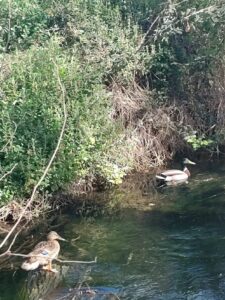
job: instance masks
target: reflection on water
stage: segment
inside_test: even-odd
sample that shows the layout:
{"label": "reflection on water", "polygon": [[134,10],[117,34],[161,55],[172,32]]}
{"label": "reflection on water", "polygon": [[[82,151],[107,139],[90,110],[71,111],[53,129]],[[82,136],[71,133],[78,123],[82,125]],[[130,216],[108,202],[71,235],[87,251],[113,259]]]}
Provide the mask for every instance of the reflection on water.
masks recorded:
{"label": "reflection on water", "polygon": [[[95,218],[76,218],[71,211],[66,217],[68,222],[60,228],[58,232],[71,242],[62,244],[62,259],[93,260],[96,255],[99,261],[92,265],[84,265],[70,264],[61,275],[58,287],[44,298],[49,300],[58,299],[113,299],[168,300],[193,300],[209,300],[225,299],[225,199],[225,173],[221,166],[217,169],[207,169],[203,166],[193,173],[189,183],[181,186],[164,188],[157,190],[151,184],[148,177],[131,185],[127,185],[109,195],[116,202],[123,201],[121,210],[117,210],[116,214]],[[30,274],[19,270],[6,271],[2,270],[0,274],[0,300],[25,299],[23,291],[29,294],[28,282]],[[86,293],[89,286],[95,293],[91,295]],[[83,294],[76,294],[77,288],[83,289]],[[45,281],[42,276],[39,285]]]}

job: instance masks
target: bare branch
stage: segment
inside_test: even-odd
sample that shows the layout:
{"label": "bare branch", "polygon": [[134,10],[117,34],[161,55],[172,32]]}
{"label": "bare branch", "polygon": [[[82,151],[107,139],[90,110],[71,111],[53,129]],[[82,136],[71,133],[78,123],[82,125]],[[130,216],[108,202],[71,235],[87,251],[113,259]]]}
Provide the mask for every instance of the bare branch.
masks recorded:
{"label": "bare branch", "polygon": [[12,173],[15,168],[18,164],[17,163],[10,169],[12,170],[10,170],[3,175],[2,176],[1,178],[0,176],[0,181],[1,181],[7,176]]}
{"label": "bare branch", "polygon": [[7,142],[0,151],[1,152],[3,152],[7,149],[8,145],[12,143],[13,139],[15,136],[17,129],[18,126],[17,125],[13,120],[12,123],[14,123],[15,127],[14,131],[12,132],[14,133],[11,133],[9,138]]}
{"label": "bare branch", "polygon": [[160,15],[158,15],[151,24],[147,31],[143,37],[136,51],[136,52],[140,51],[141,47],[142,48],[146,41],[147,36],[148,36],[151,31],[153,27],[159,19]]}
{"label": "bare branch", "polygon": [[[160,17],[164,11],[163,9],[158,16],[154,19],[147,31],[144,35],[138,47],[137,48],[136,52],[140,51],[143,46],[144,45],[149,34],[153,28],[154,26],[158,21]],[[211,5],[211,6],[201,9],[198,11],[196,11],[186,16],[185,17],[186,20],[193,16],[203,13],[208,13],[212,12],[217,9],[217,6],[215,5]],[[186,2],[186,0],[182,1],[180,3],[174,4],[172,5],[179,5],[184,2]],[[165,30],[162,31],[166,31],[169,27],[169,26],[163,29]],[[172,25],[174,25],[180,22],[178,21],[177,21]]]}
{"label": "bare branch", "polygon": [[213,5],[208,7],[198,10],[200,11],[196,11],[186,16],[185,15],[185,19],[187,19],[195,15],[197,15],[201,13],[205,13],[204,12],[208,13],[212,12],[217,9],[217,6],[215,5]]}
{"label": "bare branch", "polygon": [[15,235],[7,251],[11,251],[11,249],[13,245],[14,244],[16,239],[20,232],[19,230]]}
{"label": "bare branch", "polygon": [[5,48],[6,53],[8,51],[11,35],[11,23],[12,13],[11,0],[8,0],[8,32],[6,45]]}
{"label": "bare branch", "polygon": [[57,261],[63,263],[75,263],[86,264],[90,264],[98,262],[97,261],[97,257],[94,257],[96,258],[92,261],[80,261],[68,260],[54,259]]}
{"label": "bare branch", "polygon": [[[72,263],[89,264],[96,263],[97,261],[97,257],[94,257],[96,258],[92,261],[85,261],[69,260],[63,260],[56,258],[51,259],[54,260],[55,260],[61,263]],[[28,258],[33,257],[39,258],[43,258],[43,255],[29,255],[18,253],[10,252],[8,249],[6,252],[1,255],[1,256],[6,255],[11,256],[15,256]],[[10,245],[10,247],[9,250],[11,247]],[[11,244],[13,244],[12,242]]]}
{"label": "bare branch", "polygon": [[10,245],[6,251],[0,255],[0,257],[7,255],[9,255],[11,253],[11,249],[13,245],[15,242],[15,241],[21,230],[17,232],[14,237]]}

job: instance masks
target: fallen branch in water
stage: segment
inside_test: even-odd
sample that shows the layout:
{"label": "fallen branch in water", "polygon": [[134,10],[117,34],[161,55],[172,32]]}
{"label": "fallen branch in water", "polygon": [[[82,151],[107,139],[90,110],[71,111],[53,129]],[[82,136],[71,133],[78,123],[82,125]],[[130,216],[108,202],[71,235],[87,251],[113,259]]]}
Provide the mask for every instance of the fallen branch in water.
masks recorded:
{"label": "fallen branch in water", "polygon": [[87,264],[96,263],[97,261],[97,257],[94,257],[96,258],[92,261],[78,261],[68,260],[54,259],[57,261],[61,263],[74,263]]}
{"label": "fallen branch in water", "polygon": [[[97,257],[94,257],[96,258],[92,261],[85,261],[69,260],[63,260],[56,258],[51,259],[54,260],[55,260],[61,263],[72,263],[89,264],[96,263],[97,261]],[[28,254],[29,255],[24,254],[11,252],[10,250],[8,251],[7,251],[0,256],[6,255],[11,256],[16,256],[28,258],[33,257],[39,258],[43,258],[43,255],[32,255],[32,256]]]}

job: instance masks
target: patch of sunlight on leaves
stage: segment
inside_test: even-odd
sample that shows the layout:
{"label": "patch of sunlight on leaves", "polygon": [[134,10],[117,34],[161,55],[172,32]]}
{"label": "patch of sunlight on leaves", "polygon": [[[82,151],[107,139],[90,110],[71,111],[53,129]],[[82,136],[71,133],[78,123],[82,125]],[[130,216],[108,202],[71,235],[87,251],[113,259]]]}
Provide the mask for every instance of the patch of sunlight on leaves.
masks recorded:
{"label": "patch of sunlight on leaves", "polygon": [[189,145],[190,144],[194,150],[197,150],[201,148],[205,148],[213,145],[214,141],[212,139],[206,138],[204,134],[200,135],[202,136],[197,136],[197,133],[192,133],[194,134],[187,135],[185,138],[185,139]]}

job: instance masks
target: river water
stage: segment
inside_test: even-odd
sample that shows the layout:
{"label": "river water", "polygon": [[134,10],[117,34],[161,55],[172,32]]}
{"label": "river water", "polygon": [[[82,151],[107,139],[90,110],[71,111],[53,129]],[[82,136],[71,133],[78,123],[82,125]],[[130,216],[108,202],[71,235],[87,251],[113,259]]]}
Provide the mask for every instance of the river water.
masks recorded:
{"label": "river water", "polygon": [[[23,299],[41,299],[45,300],[62,299],[99,299],[182,300],[214,300],[225,299],[225,163],[219,163],[206,162],[192,168],[192,175],[188,184],[170,187],[155,188],[151,175],[141,175],[134,179],[130,179],[120,188],[105,194],[96,195],[96,201],[103,197],[109,200],[110,213],[102,215],[77,217],[73,209],[62,215],[50,225],[69,241],[61,243],[60,257],[65,260],[76,260],[89,261],[97,257],[97,262],[89,265],[79,264],[64,264],[58,266],[59,274],[43,274],[43,271],[25,272],[19,268],[20,257],[8,262],[12,268],[3,267],[0,272],[0,300]],[[38,240],[46,238],[46,227],[40,227],[35,233]],[[45,295],[41,296],[42,288],[48,282]]]}

